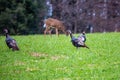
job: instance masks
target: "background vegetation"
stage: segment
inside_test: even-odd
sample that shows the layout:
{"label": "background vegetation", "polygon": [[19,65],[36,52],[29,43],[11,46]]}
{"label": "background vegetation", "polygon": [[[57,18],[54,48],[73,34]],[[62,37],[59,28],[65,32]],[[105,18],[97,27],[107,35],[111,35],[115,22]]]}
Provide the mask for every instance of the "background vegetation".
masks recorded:
{"label": "background vegetation", "polygon": [[120,31],[120,8],[119,10],[120,4],[120,0],[68,0],[70,1],[66,0],[51,0],[53,5],[53,17],[60,19],[65,22],[66,26],[70,29],[75,33],[81,32],[82,30],[86,30],[88,32],[107,32]]}
{"label": "background vegetation", "polygon": [[2,34],[2,32],[3,28],[7,28],[10,30],[11,34],[39,34],[43,33],[44,30],[43,25],[44,19],[47,15],[49,11],[48,10],[47,2],[49,2],[52,6],[52,15],[51,17],[58,19],[64,22],[66,28],[72,30],[72,32],[76,33],[81,32],[84,30],[87,32],[116,32],[120,31],[120,8],[119,10],[120,4],[120,0],[0,0],[0,34]]}
{"label": "background vegetation", "polygon": [[44,10],[43,12],[45,0],[0,0],[0,33],[2,33],[3,28],[8,28],[10,30],[11,34],[32,34],[37,33],[39,32],[40,34],[39,23],[43,17]]}

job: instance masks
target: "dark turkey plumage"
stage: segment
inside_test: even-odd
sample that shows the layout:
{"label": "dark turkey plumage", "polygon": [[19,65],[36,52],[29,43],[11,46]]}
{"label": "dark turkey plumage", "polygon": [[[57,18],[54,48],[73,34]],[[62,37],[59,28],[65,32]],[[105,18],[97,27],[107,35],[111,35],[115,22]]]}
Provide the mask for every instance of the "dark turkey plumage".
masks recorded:
{"label": "dark turkey plumage", "polygon": [[7,45],[9,48],[10,50],[12,48],[13,51],[18,50],[19,50],[18,46],[17,45],[16,40],[10,37],[8,33],[8,31],[9,30],[5,29],[4,30],[6,38],[5,41]]}
{"label": "dark turkey plumage", "polygon": [[79,38],[77,38],[73,36],[71,31],[69,29],[68,31],[70,35],[72,44],[77,48],[80,47],[85,47],[89,49],[89,47],[87,47],[86,43],[85,45],[86,37],[84,32],[79,36],[77,37]]}

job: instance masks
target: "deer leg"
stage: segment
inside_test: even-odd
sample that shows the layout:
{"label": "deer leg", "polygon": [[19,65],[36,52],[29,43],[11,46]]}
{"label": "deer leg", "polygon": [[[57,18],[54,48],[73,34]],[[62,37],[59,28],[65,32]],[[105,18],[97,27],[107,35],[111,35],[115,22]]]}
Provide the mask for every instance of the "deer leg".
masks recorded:
{"label": "deer leg", "polygon": [[45,35],[49,32],[49,29],[47,25],[46,28],[44,32],[44,36]]}
{"label": "deer leg", "polygon": [[52,30],[49,30],[48,33],[52,36],[51,34]]}
{"label": "deer leg", "polygon": [[47,29],[45,29],[44,34],[45,36],[47,32]]}
{"label": "deer leg", "polygon": [[58,29],[56,27],[56,35],[59,36]]}

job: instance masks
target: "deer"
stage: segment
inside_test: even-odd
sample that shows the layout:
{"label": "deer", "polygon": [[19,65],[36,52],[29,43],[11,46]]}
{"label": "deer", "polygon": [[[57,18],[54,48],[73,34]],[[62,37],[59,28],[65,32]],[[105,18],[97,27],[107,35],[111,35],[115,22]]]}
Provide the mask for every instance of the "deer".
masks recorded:
{"label": "deer", "polygon": [[51,32],[54,27],[55,29],[56,35],[59,36],[59,30],[66,34],[68,37],[68,34],[66,30],[65,31],[65,27],[62,21],[52,18],[47,18],[49,19],[46,19],[44,23],[46,23],[44,25],[46,28],[44,32],[44,34],[45,36],[48,32],[51,36]]}

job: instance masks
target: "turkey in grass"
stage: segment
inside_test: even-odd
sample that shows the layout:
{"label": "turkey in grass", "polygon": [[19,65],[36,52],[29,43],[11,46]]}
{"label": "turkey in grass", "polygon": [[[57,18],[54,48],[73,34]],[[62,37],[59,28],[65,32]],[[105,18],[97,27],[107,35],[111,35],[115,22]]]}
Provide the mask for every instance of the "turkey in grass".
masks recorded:
{"label": "turkey in grass", "polygon": [[84,32],[79,36],[77,37],[79,38],[77,38],[73,36],[71,31],[70,30],[66,31],[70,34],[72,44],[77,48],[80,47],[84,47],[89,49],[89,48],[85,43],[86,39],[85,32]]}
{"label": "turkey in grass", "polygon": [[11,38],[9,34],[7,29],[4,29],[5,35],[6,37],[5,41],[7,45],[9,48],[10,50],[12,48],[13,51],[18,50],[20,49],[18,47],[15,39]]}

